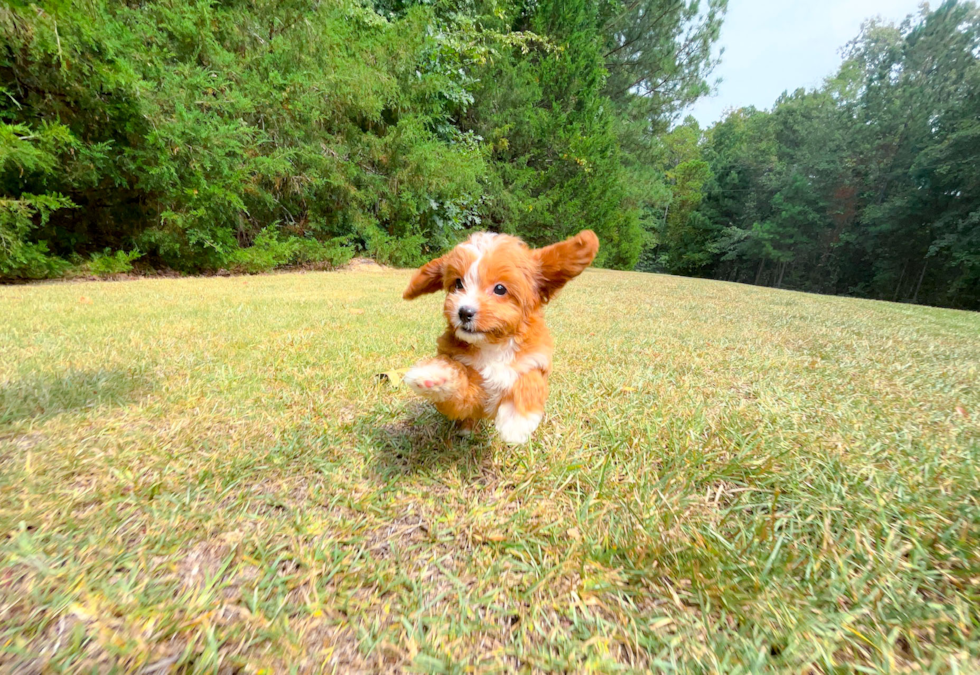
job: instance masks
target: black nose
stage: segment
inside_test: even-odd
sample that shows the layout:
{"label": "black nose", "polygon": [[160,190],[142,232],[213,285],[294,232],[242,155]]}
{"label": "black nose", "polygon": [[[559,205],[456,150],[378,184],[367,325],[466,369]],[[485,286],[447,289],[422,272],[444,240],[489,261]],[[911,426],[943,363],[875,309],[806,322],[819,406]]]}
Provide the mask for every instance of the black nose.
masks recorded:
{"label": "black nose", "polygon": [[472,308],[464,306],[459,308],[458,313],[461,322],[465,324],[470,322],[476,314],[476,310]]}

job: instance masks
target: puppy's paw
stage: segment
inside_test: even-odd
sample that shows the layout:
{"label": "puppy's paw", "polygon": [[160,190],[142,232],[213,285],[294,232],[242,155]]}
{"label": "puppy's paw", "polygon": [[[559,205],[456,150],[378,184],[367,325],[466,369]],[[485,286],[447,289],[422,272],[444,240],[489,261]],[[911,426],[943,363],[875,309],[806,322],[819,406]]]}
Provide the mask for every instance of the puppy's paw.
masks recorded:
{"label": "puppy's paw", "polygon": [[405,375],[403,380],[412,390],[433,402],[441,402],[449,399],[458,388],[459,380],[457,372],[451,367],[437,360],[422,362],[410,369]]}
{"label": "puppy's paw", "polygon": [[469,438],[473,436],[476,428],[476,419],[465,419],[455,425],[455,434],[460,437],[465,438]]}
{"label": "puppy's paw", "polygon": [[511,402],[504,402],[498,409],[495,419],[495,427],[499,436],[507,444],[522,444],[528,442],[544,416],[540,413],[532,413],[520,414]]}

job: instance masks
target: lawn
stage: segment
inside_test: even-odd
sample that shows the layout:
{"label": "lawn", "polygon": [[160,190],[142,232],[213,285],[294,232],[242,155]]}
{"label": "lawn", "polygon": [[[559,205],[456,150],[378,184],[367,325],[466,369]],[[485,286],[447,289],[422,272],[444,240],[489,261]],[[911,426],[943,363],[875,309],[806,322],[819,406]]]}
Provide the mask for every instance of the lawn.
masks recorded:
{"label": "lawn", "polygon": [[944,672],[980,672],[980,315],[663,276],[592,270],[570,285],[547,311],[557,344],[548,413],[530,445],[507,447],[484,428],[471,439],[454,438],[449,424],[404,388],[375,377],[432,353],[441,325],[439,297],[402,302],[408,271],[362,271],[0,287],[0,670],[15,672],[141,670],[148,672],[632,670],[829,672],[900,671],[916,664]]}

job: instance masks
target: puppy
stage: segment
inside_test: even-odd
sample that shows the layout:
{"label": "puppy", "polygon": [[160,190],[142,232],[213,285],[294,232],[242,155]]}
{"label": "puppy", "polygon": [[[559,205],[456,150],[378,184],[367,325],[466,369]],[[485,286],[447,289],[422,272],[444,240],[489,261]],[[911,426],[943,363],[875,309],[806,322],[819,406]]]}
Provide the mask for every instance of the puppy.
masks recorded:
{"label": "puppy", "polygon": [[444,416],[462,422],[462,432],[469,433],[480,418],[492,418],[501,440],[514,444],[527,442],[543,418],[554,344],[544,321],[543,308],[563,286],[590,265],[598,252],[599,242],[594,232],[586,230],[565,241],[533,250],[515,236],[479,232],[444,256],[429,262],[417,271],[402,296],[408,300],[441,290],[446,293],[443,311],[449,327],[438,340],[437,357],[418,362],[403,378],[411,389],[433,403]]}

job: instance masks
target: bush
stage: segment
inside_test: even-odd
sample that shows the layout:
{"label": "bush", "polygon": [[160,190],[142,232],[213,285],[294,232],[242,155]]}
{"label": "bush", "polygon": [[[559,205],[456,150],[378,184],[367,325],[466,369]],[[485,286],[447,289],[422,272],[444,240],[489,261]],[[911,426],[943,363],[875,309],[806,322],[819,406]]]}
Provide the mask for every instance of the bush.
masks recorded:
{"label": "bush", "polygon": [[366,250],[371,257],[381,264],[399,267],[419,267],[436,255],[434,250],[431,255],[426,255],[423,249],[425,242],[425,238],[419,234],[412,235],[399,238],[391,236],[379,230],[375,230],[368,235]]}
{"label": "bush", "polygon": [[0,276],[50,274],[55,267],[42,265],[44,240],[54,256],[93,256],[96,267],[110,265],[102,250],[141,250],[147,263],[191,273],[229,267],[254,273],[301,261],[334,265],[349,254],[332,240],[348,236],[368,250],[357,223],[376,221],[392,240],[380,240],[379,249],[393,261],[414,259],[421,241],[442,245],[453,238],[454,213],[479,198],[486,157],[480,140],[453,130],[450,121],[468,101],[460,72],[469,42],[447,43],[434,9],[419,5],[389,19],[358,3],[315,3],[299,0],[268,4],[231,2],[120,3],[96,0],[83,6],[71,3],[0,8],[0,41],[4,48],[0,71],[0,195],[65,195],[81,209],[48,213],[49,222],[3,232],[6,240],[18,242],[20,263],[4,263]]}
{"label": "bush", "polygon": [[259,233],[251,247],[236,250],[230,258],[231,266],[233,270],[252,274],[266,272],[277,267],[290,264],[295,258],[298,246],[294,238],[280,242],[273,228],[268,228]]}
{"label": "bush", "polygon": [[117,251],[113,254],[110,249],[106,248],[103,253],[94,253],[85,267],[89,273],[101,276],[129,273],[133,268],[132,262],[144,255],[138,249],[130,252]]}
{"label": "bush", "polygon": [[50,254],[46,240],[31,241],[30,236],[37,223],[45,224],[55,210],[71,208],[74,204],[60,195],[34,195],[24,193],[17,199],[0,199],[0,277],[27,279],[41,279],[60,275],[70,267],[69,263],[61,258]]}
{"label": "bush", "polygon": [[343,238],[338,238],[325,242],[292,236],[281,239],[273,226],[261,232],[250,247],[236,250],[230,258],[230,268],[235,271],[253,274],[266,272],[279,267],[294,265],[310,265],[333,268],[346,264],[351,258],[354,252],[349,247],[342,245],[347,241]]}
{"label": "bush", "polygon": [[604,93],[604,45],[620,37],[601,33],[615,2],[469,4],[395,0],[370,3],[297,0],[269,3],[204,0],[128,3],[94,0],[86,3],[8,3],[0,8],[0,199],[0,277],[39,277],[60,273],[71,255],[91,260],[89,268],[104,273],[127,269],[129,254],[103,252],[141,250],[143,263],[189,273],[229,268],[255,273],[291,263],[335,265],[358,249],[389,265],[418,265],[476,228],[515,232],[543,244],[589,226],[601,236],[601,264],[631,268],[640,250],[637,212],[625,189],[612,103]]}
{"label": "bush", "polygon": [[296,239],[297,246],[294,263],[301,265],[309,265],[317,267],[336,268],[347,264],[353,256],[354,252],[351,246],[347,245],[347,238],[341,237],[324,242],[312,239]]}

